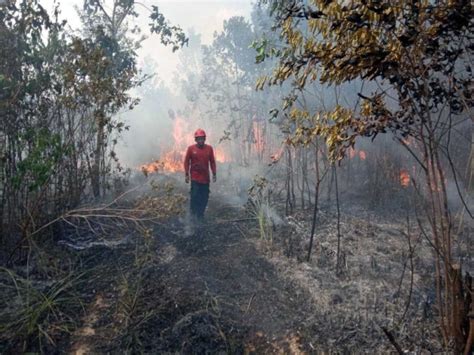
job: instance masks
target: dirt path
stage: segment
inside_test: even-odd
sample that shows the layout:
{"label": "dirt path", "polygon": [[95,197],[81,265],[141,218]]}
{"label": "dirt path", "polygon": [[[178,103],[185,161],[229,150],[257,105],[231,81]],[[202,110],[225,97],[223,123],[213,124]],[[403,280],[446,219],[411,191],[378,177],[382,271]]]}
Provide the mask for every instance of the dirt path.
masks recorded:
{"label": "dirt path", "polygon": [[193,235],[186,234],[187,227],[182,221],[171,223],[164,228],[157,227],[153,234],[154,241],[151,258],[139,272],[134,271],[135,249],[130,245],[113,251],[103,258],[97,255],[105,255],[102,250],[89,250],[101,271],[100,308],[95,300],[86,309],[83,325],[71,338],[69,353],[76,354],[124,351],[198,353],[220,352],[229,353],[288,353],[297,354],[311,349],[310,345],[304,341],[302,329],[311,311],[308,307],[310,297],[290,282],[283,280],[258,248],[258,240],[250,236],[255,223],[247,219],[242,209],[224,205],[214,201],[207,213],[207,222]]}
{"label": "dirt path", "polygon": [[[176,233],[173,237],[165,236],[160,238],[159,249],[165,250],[176,249],[174,258],[168,262],[162,276],[163,284],[168,286],[173,298],[188,303],[192,300],[204,300],[205,309],[197,309],[183,316],[174,326],[175,333],[182,334],[182,350],[194,350],[200,345],[193,342],[186,343],[189,337],[199,334],[203,315],[212,315],[212,325],[227,347],[219,349],[234,352],[270,352],[299,353],[306,347],[301,340],[300,329],[309,312],[306,299],[302,292],[280,278],[274,268],[257,249],[255,239],[249,239],[243,230],[249,224],[238,220],[245,217],[238,209],[221,205],[210,206],[207,216],[207,224],[193,236],[186,236],[182,233]],[[206,340],[204,340],[202,350],[206,350]],[[215,336],[210,332],[209,337]]]}

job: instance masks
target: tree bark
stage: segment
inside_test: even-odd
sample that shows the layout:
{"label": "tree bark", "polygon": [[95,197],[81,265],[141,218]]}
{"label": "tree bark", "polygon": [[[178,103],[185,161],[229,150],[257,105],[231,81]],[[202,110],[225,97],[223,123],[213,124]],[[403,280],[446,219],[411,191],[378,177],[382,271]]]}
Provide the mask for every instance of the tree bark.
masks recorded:
{"label": "tree bark", "polygon": [[97,126],[96,141],[96,145],[94,155],[94,160],[91,173],[91,181],[93,192],[95,199],[100,197],[100,187],[101,162],[102,154],[104,146],[104,136],[105,120],[104,115],[102,111],[98,111],[95,115],[96,115]]}

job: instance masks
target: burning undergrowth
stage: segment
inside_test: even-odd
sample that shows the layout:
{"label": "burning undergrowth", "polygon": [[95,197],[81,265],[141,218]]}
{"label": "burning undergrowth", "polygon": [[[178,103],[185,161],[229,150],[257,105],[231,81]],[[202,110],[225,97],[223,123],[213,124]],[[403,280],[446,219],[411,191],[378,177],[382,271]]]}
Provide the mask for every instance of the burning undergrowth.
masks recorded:
{"label": "burning undergrowth", "polygon": [[[160,148],[161,153],[157,159],[151,162],[147,162],[139,166],[138,170],[142,172],[146,175],[153,173],[175,173],[180,172],[184,173],[183,163],[187,147],[193,143],[193,134],[195,129],[188,121],[181,117],[173,115],[173,125],[171,139],[164,140]],[[217,162],[222,163],[230,161],[230,157],[221,146],[215,148],[215,158]]]}

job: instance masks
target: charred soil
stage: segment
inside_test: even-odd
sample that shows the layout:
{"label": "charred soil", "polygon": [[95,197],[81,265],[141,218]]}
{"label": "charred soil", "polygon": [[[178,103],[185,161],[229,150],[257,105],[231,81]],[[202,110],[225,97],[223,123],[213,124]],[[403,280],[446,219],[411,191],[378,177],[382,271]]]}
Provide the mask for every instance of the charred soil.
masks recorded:
{"label": "charred soil", "polygon": [[[102,277],[109,279],[109,287],[103,288],[86,312],[82,327],[72,338],[72,351],[86,353],[90,351],[107,352],[124,351],[204,353],[215,352],[233,353],[264,352],[297,352],[311,349],[302,340],[304,324],[313,311],[308,294],[281,278],[275,267],[259,249],[255,241],[248,233],[253,223],[241,208],[215,205],[210,207],[205,224],[196,227],[191,235],[185,231],[186,227],[180,219],[170,223],[164,228],[157,226],[153,233],[152,250],[142,268],[136,268],[136,257],[130,249],[122,249],[121,255],[113,255],[109,258],[101,258]],[[136,296],[134,302],[127,302],[125,293],[131,293]],[[125,318],[123,308],[125,303],[132,303]],[[108,272],[104,264],[111,264]],[[128,287],[124,291],[124,279]]]}
{"label": "charred soil", "polygon": [[[89,247],[75,250],[60,242],[60,256],[71,259],[84,276],[75,290],[81,297],[81,307],[75,312],[75,329],[57,335],[53,345],[30,346],[29,350],[79,354],[132,352],[160,353],[167,352],[192,353],[279,353],[362,352],[377,353],[395,351],[383,330],[387,330],[403,350],[419,352],[435,352],[441,350],[437,328],[434,295],[432,256],[430,246],[413,228],[407,232],[404,219],[378,217],[368,212],[362,219],[360,212],[342,215],[340,228],[342,240],[340,270],[336,273],[336,257],[337,231],[335,214],[329,210],[320,211],[311,262],[306,260],[312,211],[301,211],[274,224],[272,240],[262,240],[258,222],[244,208],[223,203],[225,199],[214,197],[210,202],[205,221],[190,233],[185,219],[173,218],[143,234],[137,233],[117,239],[125,242],[104,243],[92,242]],[[19,345],[5,342],[2,350],[19,349]],[[410,238],[411,250],[407,245],[408,234]]]}

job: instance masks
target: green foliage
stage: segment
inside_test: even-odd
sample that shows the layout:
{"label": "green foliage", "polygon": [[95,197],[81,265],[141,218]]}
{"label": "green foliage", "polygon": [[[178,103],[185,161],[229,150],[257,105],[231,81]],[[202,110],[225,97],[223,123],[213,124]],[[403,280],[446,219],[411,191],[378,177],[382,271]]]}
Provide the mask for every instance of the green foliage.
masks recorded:
{"label": "green foliage", "polygon": [[12,179],[13,185],[18,189],[23,183],[27,182],[29,191],[33,191],[41,187],[47,183],[50,177],[54,174],[58,164],[68,151],[63,145],[59,134],[55,134],[44,128],[37,131],[29,130],[23,135],[22,141],[24,145],[29,147],[26,157],[18,163],[17,169],[17,173]]}
{"label": "green foliage", "polygon": [[150,24],[150,32],[160,35],[161,42],[165,45],[171,45],[172,51],[174,52],[183,46],[188,44],[188,39],[185,34],[180,27],[171,25],[169,23],[164,16],[159,10],[158,6],[152,5],[152,12],[149,16],[152,22]]}
{"label": "green foliage", "polygon": [[[117,113],[132,109],[140,102],[131,92],[149,77],[142,76],[137,67],[137,52],[143,39],[138,28],[129,20],[138,16],[136,1],[118,0],[108,2],[97,0],[85,0],[79,14],[83,27],[77,32],[67,32],[64,22],[59,21],[60,3],[55,3],[54,15],[49,15],[38,0],[21,0],[2,5],[0,13],[0,129],[0,184],[4,198],[1,233],[7,235],[4,253],[9,253],[18,245],[21,237],[31,233],[34,229],[77,205],[91,194],[101,198],[111,187],[114,174],[124,175],[114,148],[120,134],[128,128]],[[155,8],[152,30],[175,49],[185,44],[186,38],[179,28],[168,23]]]}
{"label": "green foliage", "polygon": [[67,95],[63,98],[69,107],[75,108],[87,102],[96,108],[96,120],[100,115],[105,122],[110,122],[110,116],[116,113],[125,106],[134,107],[135,101],[127,92],[135,85],[133,80],[137,72],[135,61],[133,54],[119,50],[117,42],[99,30],[96,38],[83,39],[74,38],[70,46],[69,57],[64,67],[65,80],[64,85]]}

